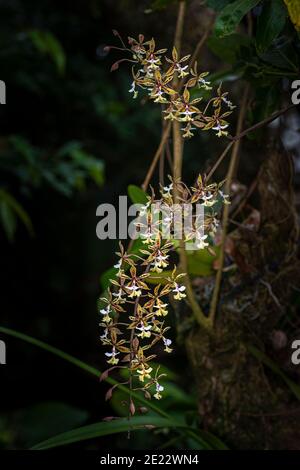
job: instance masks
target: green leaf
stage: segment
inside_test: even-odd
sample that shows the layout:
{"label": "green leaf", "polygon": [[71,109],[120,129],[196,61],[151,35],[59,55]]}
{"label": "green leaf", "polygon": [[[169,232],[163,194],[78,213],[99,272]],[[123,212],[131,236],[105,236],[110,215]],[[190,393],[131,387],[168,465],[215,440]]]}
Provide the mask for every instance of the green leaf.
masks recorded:
{"label": "green leaf", "polygon": [[258,51],[262,52],[266,51],[271,44],[273,40],[277,37],[285,26],[287,14],[286,9],[282,0],[268,0],[263,3],[263,7],[260,16],[258,17],[256,35],[256,46]]}
{"label": "green leaf", "polygon": [[243,67],[237,66],[232,67],[232,68],[225,70],[221,72],[217,72],[210,75],[209,76],[209,80],[215,85],[217,85],[221,83],[230,82],[234,82],[240,79],[243,75]]}
{"label": "green leaf", "polygon": [[[175,419],[150,416],[133,416],[130,420],[122,418],[108,422],[100,422],[78,428],[71,431],[60,434],[34,446],[31,450],[43,450],[52,448],[99,437],[109,435],[125,432],[129,430],[134,431],[146,429],[149,426],[157,428],[177,429],[175,430],[184,429],[189,430],[189,427],[185,423]],[[200,441],[204,449],[213,449],[201,436],[201,430],[197,436],[198,430],[193,431],[193,437],[196,437],[198,442]]]}
{"label": "green leaf", "polygon": [[56,65],[57,69],[60,74],[63,74],[65,70],[66,57],[63,49],[60,43],[57,39],[52,33],[48,32],[46,35],[47,50],[53,61]]}
{"label": "green leaf", "polygon": [[[67,353],[44,342],[36,339],[30,336],[24,334],[15,330],[0,326],[0,332],[19,339],[33,345],[38,347],[62,359],[97,377],[99,379],[101,372],[95,368],[72,356]],[[154,411],[161,416],[168,417],[168,414],[166,413],[157,406],[150,401],[144,398],[141,394],[131,391],[131,396]],[[109,377],[104,380],[109,384],[114,385],[118,383],[118,382],[110,377]],[[117,388],[123,391],[128,395],[130,392],[128,388],[122,385]]]}
{"label": "green leaf", "polygon": [[3,226],[9,240],[12,241],[14,237],[17,221],[17,217],[23,223],[27,230],[30,235],[34,235],[34,232],[31,220],[28,214],[13,196],[3,189],[0,189],[0,202],[1,218]]}
{"label": "green leaf", "polygon": [[[187,408],[189,409],[192,407],[197,414],[196,407],[196,401],[194,397],[183,390],[177,385],[163,379],[159,382],[164,386],[164,392],[163,399],[159,403],[160,408],[167,411],[171,411],[176,410],[176,415],[179,417],[184,416],[184,412]],[[126,417],[128,414],[128,408],[124,404],[127,399],[127,395],[122,391],[116,390],[111,398],[110,403],[114,411],[116,416],[122,417]],[[149,410],[148,415],[154,416],[153,411]],[[155,365],[151,363],[151,367]],[[160,374],[162,371],[160,368]]]}
{"label": "green leaf", "polygon": [[249,47],[251,43],[251,37],[236,33],[234,33],[221,39],[215,36],[212,36],[208,39],[207,44],[210,50],[218,57],[223,61],[231,64],[235,63],[241,47]]}
{"label": "green leaf", "polygon": [[9,141],[13,148],[21,155],[26,159],[29,164],[34,165],[35,160],[37,156],[37,152],[35,148],[25,139],[22,137],[18,135],[13,135],[9,137]]}
{"label": "green leaf", "polygon": [[[196,410],[197,406],[196,397],[179,386],[176,382],[180,382],[179,377],[171,370],[165,366],[151,361],[151,367],[156,370],[159,368],[159,373],[166,375],[160,381],[164,387],[163,400],[159,401],[160,408],[167,410],[169,407],[177,411],[181,407],[187,407]],[[111,402],[115,404],[115,409],[118,413],[119,416],[127,416],[127,410],[122,407],[122,403],[126,398],[123,392],[119,391],[116,391],[113,396]],[[124,381],[129,380],[129,374],[128,369],[120,369],[120,375]],[[152,389],[154,390],[154,385]]]}
{"label": "green leaf", "polygon": [[228,450],[228,448],[225,443],[221,441],[218,437],[211,433],[207,431],[201,431],[201,437],[207,441],[213,449],[218,450]]}
{"label": "green leaf", "polygon": [[223,37],[232,34],[245,15],[253,8],[258,4],[260,0],[237,0],[228,5],[222,10],[217,18],[215,25],[214,31],[217,37]]}
{"label": "green leaf", "polygon": [[299,32],[300,30],[300,5],[299,0],[284,0],[288,10],[290,18],[294,25],[296,30]]}
{"label": "green leaf", "polygon": [[[256,87],[255,94],[254,105],[249,111],[248,116],[251,125],[264,120],[277,110],[280,103],[281,95],[277,87]],[[247,138],[251,140],[258,140],[263,137],[264,133],[264,129],[258,129],[247,134]]]}
{"label": "green leaf", "polygon": [[57,356],[89,373],[99,378],[101,374],[101,372],[95,368],[72,356],[44,342],[32,337],[15,330],[8,328],[0,326],[0,333],[2,333],[16,338],[35,346],[40,348]]}
{"label": "green leaf", "polygon": [[164,285],[167,284],[167,278],[172,276],[172,271],[170,270],[164,270],[163,272],[159,273],[154,272],[150,272],[148,277],[145,280],[146,283],[157,285],[160,284]]}
{"label": "green leaf", "polygon": [[284,381],[290,390],[299,401],[300,399],[300,386],[295,383],[290,379],[286,375],[274,361],[270,359],[267,355],[260,350],[254,346],[248,343],[247,348],[251,354],[270,369]]}
{"label": "green leaf", "polygon": [[[217,259],[220,249],[218,246],[214,246],[214,251],[216,252],[216,256],[211,255],[207,250],[186,251],[187,256],[188,268],[188,273],[192,276],[210,276],[214,273],[213,266],[213,262]],[[160,273],[150,272],[146,280],[147,283],[156,285],[159,284],[165,285],[167,282],[167,278],[172,276],[172,270],[165,270]]]}
{"label": "green leaf", "polygon": [[213,262],[217,259],[220,252],[220,246],[214,246],[213,248],[217,256],[212,255],[206,249],[194,251],[186,251],[187,255],[188,267],[188,271],[190,275],[195,276],[207,276],[212,275],[214,271],[213,268]]}
{"label": "green leaf", "polygon": [[104,164],[102,160],[96,159],[96,157],[81,149],[74,149],[71,153],[73,160],[82,168],[88,171],[90,176],[98,186],[102,186],[104,182]]}
{"label": "green leaf", "polygon": [[82,143],[76,140],[72,140],[67,142],[61,146],[57,153],[57,156],[60,157],[72,156],[76,151],[81,149],[82,147]]}
{"label": "green leaf", "polygon": [[232,3],[233,0],[207,0],[206,3],[208,7],[218,12],[220,11],[230,3]]}
{"label": "green leaf", "polygon": [[134,204],[146,204],[148,201],[147,197],[147,193],[144,191],[139,187],[131,184],[131,185],[128,186],[128,194],[131,200]]}
{"label": "green leaf", "polygon": [[283,70],[278,70],[282,78],[286,78],[288,71],[293,71],[295,76],[298,77],[299,57],[290,38],[284,37],[282,36],[275,40],[271,47],[266,51],[259,54],[259,57],[262,61],[272,65],[272,66]]}
{"label": "green leaf", "polygon": [[104,165],[103,161],[99,161],[92,161],[89,167],[89,172],[90,176],[95,183],[100,187],[104,184]]}
{"label": "green leaf", "polygon": [[89,175],[100,188],[104,182],[104,162],[93,155],[84,150],[81,143],[77,141],[71,141],[66,143],[63,147],[61,147],[58,153],[58,157],[71,157],[73,163],[75,163],[78,168],[83,169],[88,172]]}
{"label": "green leaf", "polygon": [[6,234],[8,240],[11,242],[14,240],[15,233],[17,224],[17,220],[15,214],[11,208],[5,200],[0,200],[0,208],[1,220],[3,228]]}
{"label": "green leaf", "polygon": [[[171,382],[162,380],[162,383],[164,387],[164,399],[170,406],[170,401],[177,408],[183,405],[188,406],[194,407],[196,410],[196,402],[195,397],[181,388],[176,384]],[[162,373],[161,369],[159,373]]]}
{"label": "green leaf", "polygon": [[[101,274],[100,279],[101,289],[102,287],[103,291],[107,289],[109,287],[111,278],[112,279],[115,279],[116,275],[117,271],[118,272],[117,268],[111,267]],[[101,296],[103,296],[102,294]]]}
{"label": "green leaf", "polygon": [[43,172],[43,176],[44,178],[50,186],[58,192],[61,193],[67,197],[71,197],[72,193],[72,188],[67,184],[66,180],[63,180],[60,178],[50,170],[44,169]]}
{"label": "green leaf", "polygon": [[60,74],[63,74],[65,70],[66,57],[63,49],[61,44],[55,36],[51,32],[39,30],[29,30],[28,34],[31,40],[34,45],[41,53],[49,55],[56,66],[57,69]]}
{"label": "green leaf", "polygon": [[[117,389],[126,393],[149,409],[157,413],[161,417],[153,416],[147,418],[142,416],[132,418],[128,424],[128,420],[117,420],[112,422],[98,423],[61,434],[35,446],[34,449],[44,449],[58,446],[73,442],[76,442],[94,437],[112,434],[127,431],[130,425],[130,429],[145,429],[145,424],[155,425],[157,427],[166,427],[178,429],[186,429],[186,433],[202,445],[204,449],[209,449],[214,448],[206,442],[206,433],[198,429],[193,429],[182,423],[174,420],[168,414],[150,401],[144,398],[134,391],[130,391],[127,387],[120,385]],[[46,343],[24,334],[15,330],[0,326],[0,332],[19,339],[47,351],[59,357],[89,373],[99,378],[101,372],[93,367],[74,357]],[[215,448],[225,448],[225,446],[218,438],[214,436],[215,440],[220,447]],[[114,379],[108,377],[105,381],[113,385],[117,383]]]}

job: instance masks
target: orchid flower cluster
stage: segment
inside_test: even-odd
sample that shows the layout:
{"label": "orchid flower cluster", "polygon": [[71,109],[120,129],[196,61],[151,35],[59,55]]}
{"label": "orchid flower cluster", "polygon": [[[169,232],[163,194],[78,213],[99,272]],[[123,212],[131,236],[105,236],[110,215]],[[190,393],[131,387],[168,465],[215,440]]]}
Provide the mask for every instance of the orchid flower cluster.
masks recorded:
{"label": "orchid flower cluster", "polygon": [[[184,139],[194,136],[193,131],[198,128],[204,131],[213,129],[218,137],[229,135],[227,129],[229,125],[226,119],[235,107],[227,97],[228,93],[222,92],[221,85],[218,87],[216,96],[210,98],[204,107],[200,110],[199,105],[203,98],[199,97],[192,99],[190,89],[197,87],[207,91],[213,90],[210,83],[206,78],[209,72],[198,72],[196,63],[189,65],[190,54],[180,58],[175,47],[173,47],[171,59],[166,56],[167,49],[156,50],[155,39],[145,41],[144,35],[140,34],[138,40],[128,37],[129,48],[126,46],[119,34],[115,30],[114,34],[120,38],[123,48],[118,48],[132,54],[132,59],[121,59],[112,66],[112,70],[118,69],[119,63],[127,60],[134,63],[132,70],[133,81],[129,91],[135,99],[138,95],[138,89],[146,90],[150,99],[163,105],[164,120],[178,121],[183,124],[182,130]],[[163,60],[167,66],[163,70]],[[228,110],[222,110],[224,104]]]}
{"label": "orchid flower cluster", "polygon": [[[197,215],[194,216],[191,233],[185,236],[185,242],[189,241],[192,235],[199,242],[198,249],[208,248],[207,236],[214,237],[219,222],[213,206],[221,199],[225,204],[229,204],[228,197],[221,190],[222,183],[209,185],[199,176],[194,187],[188,188],[182,181],[171,181],[168,186],[161,186],[158,200],[153,190],[146,203],[140,207],[139,216],[135,224],[140,235],[142,248],[136,253],[127,253],[120,242],[119,260],[115,265],[116,277],[110,280],[111,284],[105,297],[101,298],[100,325],[103,329],[101,340],[103,345],[109,347],[105,355],[110,368],[103,373],[105,378],[113,369],[127,369],[129,377],[124,383],[133,391],[140,391],[148,398],[160,399],[164,388],[160,381],[165,374],[161,374],[158,366],[155,370],[151,363],[156,357],[157,351],[160,345],[166,353],[172,353],[172,342],[168,335],[169,326],[165,325],[168,313],[170,295],[176,302],[186,298],[186,288],[184,284],[185,273],[178,272],[176,266],[172,267],[171,254],[176,248],[176,240],[169,234],[176,231],[173,208],[187,204],[194,206],[199,203],[207,209],[201,227],[197,226]],[[129,408],[131,414],[134,414],[135,407],[132,401]],[[166,227],[171,227],[168,237],[164,236]],[[108,391],[107,399],[111,395],[117,384]],[[176,186],[176,200],[181,203],[174,204],[174,190]],[[197,236],[199,227],[203,232]],[[159,210],[161,215],[156,217]]]}

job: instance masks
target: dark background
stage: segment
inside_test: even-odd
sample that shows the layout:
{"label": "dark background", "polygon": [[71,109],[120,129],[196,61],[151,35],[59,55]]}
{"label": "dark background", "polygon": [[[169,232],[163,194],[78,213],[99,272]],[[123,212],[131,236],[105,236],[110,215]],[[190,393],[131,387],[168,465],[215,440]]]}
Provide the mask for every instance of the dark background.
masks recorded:
{"label": "dark background", "polygon": [[[125,37],[142,33],[147,37],[155,37],[160,47],[171,47],[176,19],[176,5],[146,13],[152,2],[135,0],[40,1],[0,0],[0,79],[6,81],[7,105],[0,105],[0,185],[14,197],[30,217],[35,232],[31,236],[20,219],[0,210],[7,225],[0,230],[1,290],[1,325],[18,330],[45,341],[103,370],[105,362],[99,336],[97,300],[101,292],[100,275],[114,263],[117,241],[99,241],[96,237],[96,207],[105,201],[117,204],[119,194],[126,194],[128,184],[141,185],[160,138],[160,109],[139,99],[134,102],[128,92],[131,83],[130,68],[126,64],[114,73],[110,72],[111,64],[121,56],[116,52],[106,53],[104,46],[111,43],[118,44],[112,33],[114,27]],[[108,386],[98,383],[97,379],[45,352],[18,340],[5,336],[7,347],[7,366],[0,366],[0,448],[25,448],[49,436],[82,424],[99,420],[115,412],[103,399]],[[220,141],[205,134],[196,136],[186,147],[184,178],[191,182],[197,173],[212,162],[223,147]],[[281,83],[279,88],[266,80],[256,91],[256,113],[249,113],[248,123],[252,124],[278,108],[278,95],[283,96],[288,88]],[[191,1],[186,22],[184,52],[191,53],[202,33],[197,24],[203,13],[201,2]],[[255,174],[263,153],[257,143],[249,140],[244,151],[241,181],[247,184]],[[109,438],[100,440],[101,445],[116,447],[155,445],[157,440],[145,441],[142,434],[130,443],[118,436],[112,444]],[[217,72],[225,66],[214,54],[204,51],[205,68]],[[172,362],[172,368],[181,376],[186,367],[183,350]],[[229,82],[225,86],[232,93],[233,101],[238,100],[243,86]],[[75,140],[82,151],[80,162],[75,164],[71,148]],[[45,46],[45,37],[36,32],[51,32],[50,42]],[[78,445],[87,448],[99,446],[98,442]],[[231,119],[233,130],[236,119],[235,111]],[[180,384],[185,388],[181,377]]]}
{"label": "dark background", "polygon": [[[96,302],[101,292],[100,275],[113,264],[117,241],[99,241],[96,237],[96,207],[103,202],[117,203],[119,194],[126,194],[128,183],[141,184],[159,140],[160,130],[159,110],[151,106],[140,106],[128,93],[131,81],[128,66],[110,74],[110,66],[119,56],[115,53],[108,57],[103,48],[106,43],[117,43],[111,28],[117,28],[123,35],[152,34],[159,32],[161,42],[173,32],[176,9],[145,16],[144,11],[148,2],[96,1],[0,1],[1,28],[0,43],[1,79],[6,82],[7,104],[0,107],[0,143],[2,162],[1,181],[31,217],[35,234],[31,237],[20,220],[12,241],[8,241],[4,229],[0,232],[1,254],[1,324],[41,339],[101,369],[105,363],[99,337],[98,316]],[[0,445],[5,448],[25,447],[48,436],[85,422],[99,420],[113,411],[103,401],[107,387],[78,369],[48,354],[18,340],[6,337],[7,364],[0,369],[1,394]],[[30,146],[29,153],[37,152],[37,167],[53,162],[53,167],[58,163],[57,150],[70,141],[80,142],[85,151],[104,164],[104,184],[98,186],[87,174],[83,188],[69,187],[68,178],[72,179],[72,167],[62,184],[52,184],[42,178],[34,166],[24,175],[25,144],[21,151],[11,148],[11,135],[23,137]],[[33,30],[50,31],[60,44],[65,56],[65,66],[62,73],[55,63],[60,57],[39,51],[27,33]],[[73,408],[59,409],[66,404]],[[166,19],[169,31],[165,30]]]}

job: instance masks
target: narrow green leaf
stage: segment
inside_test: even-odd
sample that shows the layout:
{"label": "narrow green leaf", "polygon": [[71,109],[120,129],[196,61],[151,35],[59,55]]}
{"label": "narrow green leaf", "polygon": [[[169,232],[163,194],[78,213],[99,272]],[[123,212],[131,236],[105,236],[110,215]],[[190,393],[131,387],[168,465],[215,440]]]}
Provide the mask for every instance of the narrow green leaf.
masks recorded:
{"label": "narrow green leaf", "polygon": [[236,33],[230,35],[223,38],[219,38],[215,36],[212,36],[208,39],[207,44],[210,50],[218,57],[223,61],[227,63],[233,64],[236,62],[241,47],[249,47],[251,43],[251,37]]}
{"label": "narrow green leaf", "polygon": [[262,52],[266,51],[271,44],[274,39],[278,36],[284,27],[286,22],[287,13],[286,9],[282,0],[268,0],[263,3],[262,11],[259,17],[258,17],[256,33],[256,46],[258,51]]}
{"label": "narrow green leaf", "polygon": [[9,138],[9,142],[16,151],[25,158],[30,165],[34,165],[35,160],[37,156],[37,152],[36,148],[31,145],[28,141],[21,136],[19,135],[11,135]]}
{"label": "narrow green leaf", "polygon": [[[252,125],[261,121],[268,117],[277,110],[280,105],[280,101],[281,97],[279,90],[275,87],[256,87],[255,94],[254,105],[248,113],[248,119],[250,120],[250,124]],[[264,129],[256,129],[258,130],[248,133],[247,138],[251,140],[258,140],[262,138],[264,134]]]}
{"label": "narrow green leaf", "polygon": [[65,70],[66,57],[63,49],[61,44],[55,36],[51,32],[39,30],[28,30],[28,35],[34,45],[41,53],[46,54],[50,56],[60,74],[63,74]]}
{"label": "narrow green leaf", "polygon": [[[213,263],[218,257],[220,250],[220,246],[214,246],[215,256],[211,254],[206,250],[186,251],[188,267],[188,273],[192,276],[209,276],[213,274]],[[152,284],[161,284],[163,285],[167,283],[167,278],[172,276],[172,270],[165,270],[160,273],[150,272],[148,278],[147,276],[146,282]]]}
{"label": "narrow green leaf", "polygon": [[285,3],[289,13],[290,18],[294,25],[296,30],[299,32],[300,30],[300,5],[299,0],[284,0]]}
{"label": "narrow green leaf", "polygon": [[188,271],[190,275],[195,276],[208,276],[212,275],[214,271],[213,268],[213,262],[217,259],[220,248],[216,245],[213,250],[216,252],[216,256],[211,255],[207,250],[188,251],[187,252]]}
{"label": "narrow green leaf", "polygon": [[28,30],[28,35],[30,38],[33,44],[40,52],[45,53],[47,52],[47,47],[45,39],[44,34],[42,31],[38,30],[30,30],[29,32]]}
{"label": "narrow green leaf", "polygon": [[163,285],[167,284],[167,278],[172,276],[172,271],[170,270],[164,270],[164,271],[160,273],[152,272],[149,273],[147,278],[145,280],[147,283],[155,285],[161,284]]}
{"label": "narrow green leaf", "polygon": [[[232,68],[219,72],[214,73],[210,75],[209,76],[209,80],[215,85],[222,83],[230,82],[234,82],[241,78],[243,76],[244,68],[243,66],[237,65],[235,64]],[[195,90],[194,88],[193,91]]]}
{"label": "narrow green leaf", "polygon": [[228,5],[222,10],[217,18],[215,25],[214,31],[217,37],[223,37],[232,34],[245,15],[253,8],[258,4],[260,0],[237,0]]}
{"label": "narrow green leaf", "polygon": [[[101,287],[103,290],[103,291],[107,289],[108,288],[110,284],[110,280],[116,278],[116,273],[118,272],[117,268],[112,267],[103,272],[102,275],[100,277],[100,281]],[[103,297],[102,293],[101,296],[102,297]]]}
{"label": "narrow green leaf", "polygon": [[[19,339],[33,345],[38,347],[62,359],[99,378],[102,372],[95,368],[72,356],[42,341],[36,339],[30,336],[24,334],[15,330],[0,326],[0,332]],[[131,396],[154,411],[161,416],[168,417],[168,414],[162,410],[156,405],[151,402],[152,401],[147,400],[140,394],[135,392],[131,392]],[[129,389],[121,384],[118,389],[123,391],[127,394],[129,394]],[[117,384],[117,381],[109,377],[105,381],[110,384],[113,385]]]}
{"label": "narrow green leaf", "polygon": [[0,212],[2,225],[7,237],[8,241],[12,242],[14,239],[15,233],[16,231],[17,221],[16,217],[14,213],[6,201],[0,199]]}
{"label": "narrow green leaf", "polygon": [[6,232],[9,239],[12,240],[16,229],[16,215],[25,226],[29,234],[33,236],[34,232],[31,220],[28,214],[13,196],[3,189],[0,189],[1,215],[3,224]]}
{"label": "narrow green leaf", "polygon": [[66,57],[63,49],[61,44],[58,40],[52,33],[46,31],[45,36],[47,46],[47,50],[49,54],[56,66],[59,73],[63,74],[65,70]]}
{"label": "narrow green leaf", "polygon": [[290,38],[281,36],[275,40],[272,44],[266,51],[259,54],[259,58],[264,62],[272,65],[272,67],[277,68],[277,73],[281,74],[282,77],[286,77],[289,72],[293,73],[296,78],[298,76],[299,60],[299,55],[296,51]]}
{"label": "narrow green leaf", "polygon": [[209,443],[213,449],[218,450],[228,450],[228,448],[224,442],[223,442],[216,436],[207,431],[201,431],[201,437],[206,440],[205,441]]}
{"label": "narrow green leaf", "polygon": [[0,333],[2,333],[16,338],[38,347],[57,356],[91,374],[99,378],[101,374],[101,372],[95,368],[72,356],[44,342],[32,337],[15,330],[8,328],[0,326]]}
{"label": "narrow green leaf", "polygon": [[[207,433],[201,430],[191,428],[179,421],[170,418],[169,414],[159,408],[150,401],[145,399],[135,392],[131,391],[131,397],[137,400],[151,410],[161,416],[137,417],[133,417],[128,423],[128,420],[118,420],[110,422],[101,423],[97,423],[67,432],[49,439],[35,446],[34,449],[43,449],[55,447],[95,437],[112,434],[125,431],[129,428],[133,430],[136,429],[145,429],[145,425],[153,425],[157,427],[164,427],[187,430],[185,432],[203,446],[204,449],[222,448],[220,447],[215,447],[216,442],[220,446],[227,447],[214,435],[215,443],[213,446],[206,441]],[[15,330],[0,326],[0,333],[2,333],[16,338],[38,347],[57,356],[93,375],[99,377],[101,372],[95,368],[72,356],[44,342],[22,333]],[[113,385],[117,383],[114,379],[108,377],[105,381]],[[129,389],[121,385],[117,388],[128,394]],[[208,438],[211,442],[212,435]]]}
{"label": "narrow green leaf", "polygon": [[[149,416],[134,416],[128,422],[128,419],[119,419],[108,422],[100,422],[78,428],[71,431],[60,434],[34,446],[31,450],[43,450],[52,448],[85,440],[113,434],[125,432],[129,430],[138,430],[147,429],[147,426],[153,426],[156,428],[185,429],[189,432],[189,428],[185,423],[175,419]],[[213,449],[201,436],[201,430],[198,436],[196,429],[193,433],[193,437],[202,443],[203,449]]]}
{"label": "narrow green leaf", "polygon": [[128,194],[131,200],[134,204],[146,204],[147,202],[148,201],[146,192],[144,191],[139,187],[131,184],[131,185],[128,186]]}
{"label": "narrow green leaf", "polygon": [[206,3],[208,7],[218,12],[220,11],[230,3],[232,3],[233,0],[207,0]]}

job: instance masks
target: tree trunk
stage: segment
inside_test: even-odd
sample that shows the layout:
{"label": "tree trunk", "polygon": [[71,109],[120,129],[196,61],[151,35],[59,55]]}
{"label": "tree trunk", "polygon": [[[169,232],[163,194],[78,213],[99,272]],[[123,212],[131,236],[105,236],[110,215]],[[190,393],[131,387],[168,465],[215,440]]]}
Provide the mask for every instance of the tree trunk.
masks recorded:
{"label": "tree trunk", "polygon": [[295,380],[299,371],[290,362],[291,355],[290,342],[295,338],[296,308],[292,303],[293,294],[299,285],[299,263],[297,253],[298,226],[292,187],[292,160],[280,146],[273,144],[268,157],[262,167],[258,181],[259,211],[252,213],[252,226],[240,227],[228,235],[231,257],[238,267],[234,274],[224,274],[218,314],[214,332],[211,336],[201,329],[193,329],[187,337],[186,346],[189,360],[191,364],[197,389],[199,413],[202,419],[201,426],[224,439],[231,448],[272,449],[300,449],[300,431],[299,427],[300,407],[296,400],[285,383],[271,371],[264,368],[261,362],[249,352],[249,344],[267,353],[287,374],[292,373]]}

